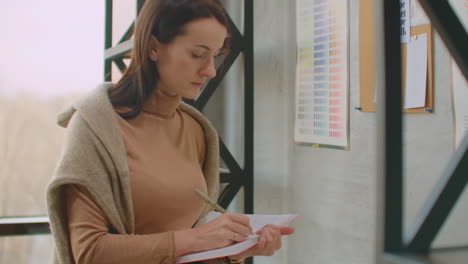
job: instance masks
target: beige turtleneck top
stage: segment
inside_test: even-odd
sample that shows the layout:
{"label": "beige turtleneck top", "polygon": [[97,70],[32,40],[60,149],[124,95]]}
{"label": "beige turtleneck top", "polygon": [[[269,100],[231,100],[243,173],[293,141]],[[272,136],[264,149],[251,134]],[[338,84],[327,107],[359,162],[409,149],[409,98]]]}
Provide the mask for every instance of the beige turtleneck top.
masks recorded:
{"label": "beige turtleneck top", "polygon": [[202,169],[205,153],[205,143],[203,129],[194,119],[178,108],[181,98],[168,96],[156,90],[152,97],[146,102],[141,113],[133,119],[125,120],[116,114],[126,148],[135,218],[135,234],[112,234],[112,227],[88,191],[80,186],[72,185],[67,188],[67,206],[68,224],[73,255],[76,263],[157,263],[172,264],[174,260],[174,236],[173,231],[192,227],[200,216],[205,205],[194,193],[195,188],[207,191]]}

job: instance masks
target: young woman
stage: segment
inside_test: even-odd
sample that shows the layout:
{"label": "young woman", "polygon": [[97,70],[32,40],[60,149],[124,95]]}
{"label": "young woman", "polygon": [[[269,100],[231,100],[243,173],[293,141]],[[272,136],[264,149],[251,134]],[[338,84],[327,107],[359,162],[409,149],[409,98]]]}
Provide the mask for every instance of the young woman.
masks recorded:
{"label": "young woman", "polygon": [[[215,59],[224,49],[228,34],[228,26],[222,8],[214,0],[147,0],[142,8],[135,27],[134,44],[131,63],[122,77],[116,84],[104,83],[59,116],[59,124],[67,128],[67,137],[63,153],[47,192],[48,210],[59,263],[159,263],[172,264],[177,256],[226,246],[243,240],[252,232],[246,215],[227,213],[201,225],[195,225],[211,208],[195,195],[194,190],[200,189],[216,201],[219,187],[217,134],[205,117],[194,109],[181,102],[181,98],[196,99],[204,82],[216,75]],[[247,257],[258,255],[271,255],[281,247],[281,235],[293,233],[293,228],[268,225],[259,231],[260,238],[258,244],[245,252],[227,259],[210,260],[205,263],[239,263]]]}

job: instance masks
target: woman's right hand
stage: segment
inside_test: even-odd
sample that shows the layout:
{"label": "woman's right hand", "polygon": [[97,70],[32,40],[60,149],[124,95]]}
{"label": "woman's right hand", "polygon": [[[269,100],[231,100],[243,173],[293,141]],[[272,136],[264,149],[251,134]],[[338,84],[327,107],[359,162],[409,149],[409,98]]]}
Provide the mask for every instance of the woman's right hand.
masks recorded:
{"label": "woman's right hand", "polygon": [[225,213],[206,223],[192,229],[177,231],[175,233],[176,256],[178,256],[201,251],[224,247],[244,240],[251,234],[252,230],[249,224],[249,219],[246,215],[231,213]]}

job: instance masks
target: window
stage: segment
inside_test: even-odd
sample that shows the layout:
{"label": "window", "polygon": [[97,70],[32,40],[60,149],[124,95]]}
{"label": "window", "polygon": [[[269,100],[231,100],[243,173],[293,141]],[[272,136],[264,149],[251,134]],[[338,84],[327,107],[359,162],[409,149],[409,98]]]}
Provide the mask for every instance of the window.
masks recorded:
{"label": "window", "polygon": [[[50,0],[30,1],[3,1],[0,10],[0,33],[2,37],[0,48],[2,52],[0,70],[0,217],[46,215],[45,192],[60,154],[64,130],[55,123],[57,113],[79,95],[93,88],[103,80],[104,26],[104,1],[70,1]],[[0,263],[50,263],[52,256],[52,239],[49,234],[23,237],[0,237]]]}

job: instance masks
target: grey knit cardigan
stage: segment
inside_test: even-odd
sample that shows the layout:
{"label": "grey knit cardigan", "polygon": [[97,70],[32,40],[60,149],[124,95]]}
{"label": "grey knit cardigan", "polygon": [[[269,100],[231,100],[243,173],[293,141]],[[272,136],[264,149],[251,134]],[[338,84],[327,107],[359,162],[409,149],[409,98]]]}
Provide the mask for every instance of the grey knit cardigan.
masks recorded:
{"label": "grey knit cardigan", "polygon": [[[75,263],[72,256],[67,224],[64,190],[66,185],[71,184],[81,185],[88,190],[100,207],[117,233],[122,234],[133,234],[135,228],[133,207],[132,203],[126,152],[115,112],[108,98],[108,90],[114,85],[110,83],[104,83],[79,100],[58,116],[58,124],[67,128],[67,135],[61,156],[56,169],[47,190],[47,206],[51,229],[56,249],[55,262],[62,264],[71,264]],[[182,102],[180,108],[198,121],[204,131],[206,144],[206,158],[202,169],[206,180],[209,196],[216,200],[219,189],[219,158],[218,137],[216,131],[210,123],[200,112]],[[204,216],[211,208],[207,207],[200,217]]]}

